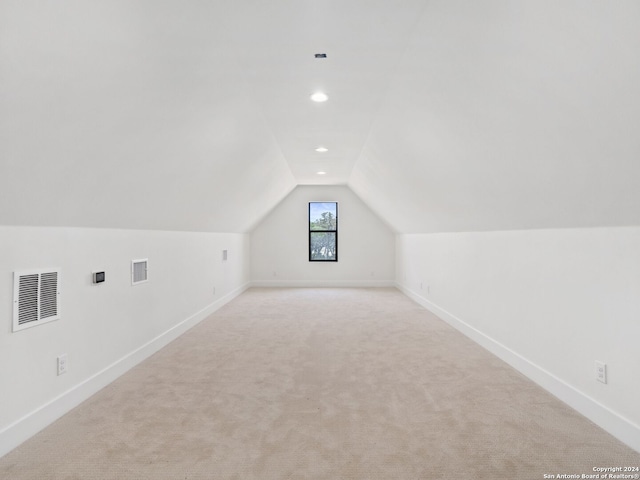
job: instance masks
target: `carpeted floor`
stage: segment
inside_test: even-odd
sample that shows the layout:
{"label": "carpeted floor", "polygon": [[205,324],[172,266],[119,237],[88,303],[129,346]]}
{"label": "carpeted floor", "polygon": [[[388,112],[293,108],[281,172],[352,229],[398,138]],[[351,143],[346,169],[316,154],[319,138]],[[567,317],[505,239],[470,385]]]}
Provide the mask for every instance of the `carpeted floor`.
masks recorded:
{"label": "carpeted floor", "polygon": [[0,459],[0,479],[80,479],[370,479],[543,479],[545,474],[593,474],[593,467],[640,466],[640,456],[394,289],[251,289],[14,451]]}

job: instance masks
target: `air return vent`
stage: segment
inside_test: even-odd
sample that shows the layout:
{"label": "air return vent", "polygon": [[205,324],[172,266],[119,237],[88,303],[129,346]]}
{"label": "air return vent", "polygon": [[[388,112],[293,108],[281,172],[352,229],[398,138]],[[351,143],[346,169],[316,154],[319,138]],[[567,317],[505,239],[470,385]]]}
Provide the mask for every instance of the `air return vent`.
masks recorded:
{"label": "air return vent", "polygon": [[132,285],[143,283],[148,281],[148,259],[140,259],[138,260],[132,260],[132,265],[131,269],[132,277]]}
{"label": "air return vent", "polygon": [[59,292],[60,274],[60,269],[48,269],[44,270],[37,270],[14,272],[13,332],[27,328],[49,322],[60,318]]}

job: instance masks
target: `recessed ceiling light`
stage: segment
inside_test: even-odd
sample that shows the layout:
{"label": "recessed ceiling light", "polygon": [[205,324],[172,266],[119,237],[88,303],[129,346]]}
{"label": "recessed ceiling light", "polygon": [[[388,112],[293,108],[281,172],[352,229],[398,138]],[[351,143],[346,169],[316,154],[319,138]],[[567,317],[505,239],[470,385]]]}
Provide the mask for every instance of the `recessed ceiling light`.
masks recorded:
{"label": "recessed ceiling light", "polygon": [[323,171],[319,171],[318,173],[317,171],[317,175],[324,175],[327,173]]}
{"label": "recessed ceiling light", "polygon": [[320,146],[315,149],[315,151],[320,153],[324,153],[328,151],[329,150],[325,147]]}
{"label": "recessed ceiling light", "polygon": [[328,100],[328,95],[323,92],[314,92],[310,97],[312,101],[317,102],[324,102]]}

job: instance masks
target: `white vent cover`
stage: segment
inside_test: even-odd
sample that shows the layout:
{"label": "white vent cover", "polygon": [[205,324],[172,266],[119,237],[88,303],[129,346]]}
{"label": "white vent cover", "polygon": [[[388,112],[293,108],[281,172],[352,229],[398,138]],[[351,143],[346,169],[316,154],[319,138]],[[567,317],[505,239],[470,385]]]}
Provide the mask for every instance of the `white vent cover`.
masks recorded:
{"label": "white vent cover", "polygon": [[59,302],[60,294],[59,288],[60,280],[60,269],[47,269],[45,270],[37,270],[14,272],[13,332],[27,328],[49,322],[60,318],[60,306]]}
{"label": "white vent cover", "polygon": [[137,260],[132,260],[131,275],[132,273],[132,285],[143,283],[148,281],[148,259],[141,259]]}

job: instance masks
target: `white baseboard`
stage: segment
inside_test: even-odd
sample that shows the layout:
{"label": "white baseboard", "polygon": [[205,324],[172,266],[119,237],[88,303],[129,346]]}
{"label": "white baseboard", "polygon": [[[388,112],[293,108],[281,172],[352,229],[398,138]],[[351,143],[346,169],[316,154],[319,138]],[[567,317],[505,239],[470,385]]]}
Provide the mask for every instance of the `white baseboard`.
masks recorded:
{"label": "white baseboard", "polygon": [[31,412],[19,419],[0,431],[0,458],[68,412],[135,366],[164,347],[250,287],[248,283],[236,289],[212,303],[107,367]]}
{"label": "white baseboard", "polygon": [[308,280],[276,280],[270,281],[255,281],[251,282],[251,287],[266,288],[371,288],[396,287],[395,281],[383,280],[346,281],[334,280],[328,281]]}
{"label": "white baseboard", "polygon": [[640,452],[640,427],[559,378],[473,327],[454,315],[411,290],[396,282],[395,286],[407,296],[446,322],[508,364],[612,435],[636,451]]}

